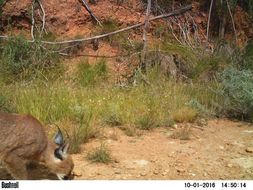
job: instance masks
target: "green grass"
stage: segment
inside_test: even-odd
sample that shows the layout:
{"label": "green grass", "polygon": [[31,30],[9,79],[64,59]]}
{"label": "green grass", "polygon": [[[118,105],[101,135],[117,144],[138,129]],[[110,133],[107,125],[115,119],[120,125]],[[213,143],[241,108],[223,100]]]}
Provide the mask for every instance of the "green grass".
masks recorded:
{"label": "green grass", "polygon": [[60,64],[60,59],[58,54],[53,51],[43,48],[42,44],[38,41],[31,43],[25,40],[24,36],[16,36],[18,37],[13,37],[8,40],[1,43],[0,54],[0,81],[7,83],[12,83],[18,81],[31,81],[39,78],[47,81],[51,79],[53,80],[62,76],[64,69],[62,64]]}
{"label": "green grass", "polygon": [[77,73],[78,79],[77,79],[80,85],[85,86],[92,86],[99,82],[104,81],[106,80],[107,76],[107,72],[106,61],[105,59],[101,59],[91,65],[86,58],[78,64],[78,68]]}
{"label": "green grass", "polygon": [[87,157],[87,159],[93,162],[104,163],[108,163],[112,161],[112,158],[110,152],[106,147],[105,145],[101,144],[101,146],[92,151],[88,152]]}

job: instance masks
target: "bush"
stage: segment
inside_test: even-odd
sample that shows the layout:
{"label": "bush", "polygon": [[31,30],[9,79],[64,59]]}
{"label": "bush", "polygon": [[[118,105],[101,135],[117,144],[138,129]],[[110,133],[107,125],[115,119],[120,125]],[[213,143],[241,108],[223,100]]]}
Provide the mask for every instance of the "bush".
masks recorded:
{"label": "bush", "polygon": [[12,110],[12,109],[9,104],[9,102],[5,95],[2,95],[0,92],[0,113],[1,111],[6,112],[11,112]]}
{"label": "bush", "polygon": [[107,72],[106,61],[105,59],[102,59],[92,65],[88,63],[88,60],[85,60],[78,65],[78,69],[77,73],[79,82],[82,86],[90,86],[94,85],[98,82],[105,79],[106,77]]}
{"label": "bush", "polygon": [[252,71],[248,70],[240,70],[233,68],[229,68],[224,70],[221,74],[221,82],[222,88],[220,92],[221,94],[224,98],[224,112],[229,116],[244,119],[248,119],[252,121],[253,119],[253,75]]}
{"label": "bush", "polygon": [[123,120],[121,115],[119,114],[121,113],[119,107],[120,106],[115,105],[111,104],[113,105],[109,105],[109,108],[103,112],[102,117],[102,119],[104,123],[109,125],[112,126],[119,126],[123,124]]}
{"label": "bush", "polygon": [[32,43],[25,40],[22,36],[20,36],[11,38],[3,43],[0,52],[0,75],[5,82],[10,82],[24,79],[29,80],[40,77],[47,78],[52,75],[48,75],[53,73],[48,71],[57,69],[57,71],[53,74],[57,73],[57,77],[61,73],[63,73],[58,71],[63,71],[63,67],[59,62],[59,58],[58,54],[44,48],[39,41]]}
{"label": "bush", "polygon": [[183,107],[179,109],[172,113],[172,118],[174,121],[182,123],[183,122],[193,122],[196,118],[198,113],[197,110],[189,107]]}
{"label": "bush", "polygon": [[101,146],[97,148],[93,151],[89,152],[87,156],[88,160],[91,160],[93,162],[104,163],[108,163],[112,160],[111,155],[109,151],[105,146],[106,145],[101,144]]}
{"label": "bush", "polygon": [[139,116],[139,119],[138,117],[136,122],[137,123],[135,123],[137,127],[143,130],[149,130],[153,129],[160,126],[159,125],[159,124],[155,116],[155,113],[151,111],[149,111],[143,115]]}
{"label": "bush", "polygon": [[84,143],[94,135],[94,131],[92,127],[92,119],[93,117],[92,112],[87,112],[89,111],[77,114],[78,124],[71,128],[70,131],[71,136],[70,137],[70,144],[71,144],[70,148],[70,152],[73,153],[78,153],[80,150],[80,145]]}
{"label": "bush", "polygon": [[41,121],[46,124],[58,121],[65,118],[74,118],[71,108],[72,106],[72,98],[67,88],[63,87],[56,88],[55,86],[49,86],[48,85],[46,89],[45,86],[41,85],[21,86],[17,85],[16,89],[12,91],[11,103],[18,113],[27,113],[31,114],[37,118]]}

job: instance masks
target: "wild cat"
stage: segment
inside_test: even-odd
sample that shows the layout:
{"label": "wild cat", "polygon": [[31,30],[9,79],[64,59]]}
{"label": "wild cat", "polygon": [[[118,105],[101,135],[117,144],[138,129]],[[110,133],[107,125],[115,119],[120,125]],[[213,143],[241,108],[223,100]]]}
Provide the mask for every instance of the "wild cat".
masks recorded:
{"label": "wild cat", "polygon": [[74,165],[71,156],[67,153],[68,151],[69,143],[64,143],[64,141],[62,133],[59,129],[55,136],[54,141],[50,141],[47,137],[45,132],[43,126],[37,119],[30,115],[24,115],[4,113],[0,113],[0,160],[3,166],[4,166],[14,179],[28,179],[28,172],[26,167],[29,162],[34,161],[41,164],[45,165],[51,172],[56,174],[59,179],[70,179]]}

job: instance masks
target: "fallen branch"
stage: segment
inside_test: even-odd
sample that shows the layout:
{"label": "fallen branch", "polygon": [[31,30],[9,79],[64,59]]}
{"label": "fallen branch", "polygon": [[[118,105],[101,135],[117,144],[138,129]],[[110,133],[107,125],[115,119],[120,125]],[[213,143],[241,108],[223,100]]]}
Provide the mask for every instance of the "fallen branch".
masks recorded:
{"label": "fallen branch", "polygon": [[101,26],[102,26],[101,22],[100,22],[89,7],[86,1],[85,0],[81,0],[82,3],[85,8],[89,13],[94,20]]}
{"label": "fallen branch", "polygon": [[[123,32],[136,28],[143,26],[145,24],[144,22],[142,23],[136,24],[125,28],[108,33],[92,37],[79,39],[71,40],[62,41],[54,42],[46,41],[42,41],[42,43],[54,45],[59,44],[64,44],[69,43],[90,41],[96,39],[98,39],[106,37],[119,33]],[[182,8],[171,12],[172,13],[164,14],[160,15],[149,19],[149,21],[153,21],[164,18],[178,15],[186,12],[192,9],[192,5],[188,5]]]}

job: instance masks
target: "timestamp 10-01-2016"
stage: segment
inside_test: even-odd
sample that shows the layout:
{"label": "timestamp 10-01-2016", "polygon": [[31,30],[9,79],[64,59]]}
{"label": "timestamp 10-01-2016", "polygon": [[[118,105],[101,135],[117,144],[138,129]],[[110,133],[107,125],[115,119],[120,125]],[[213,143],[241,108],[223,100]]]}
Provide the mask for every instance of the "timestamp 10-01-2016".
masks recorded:
{"label": "timestamp 10-01-2016", "polygon": [[226,181],[219,182],[215,181],[213,182],[185,182],[184,184],[185,188],[195,188],[212,189],[247,189],[247,182],[224,182]]}

